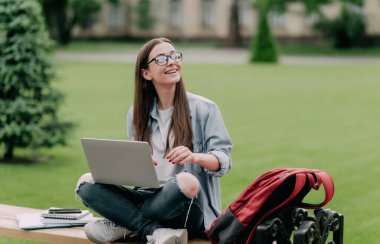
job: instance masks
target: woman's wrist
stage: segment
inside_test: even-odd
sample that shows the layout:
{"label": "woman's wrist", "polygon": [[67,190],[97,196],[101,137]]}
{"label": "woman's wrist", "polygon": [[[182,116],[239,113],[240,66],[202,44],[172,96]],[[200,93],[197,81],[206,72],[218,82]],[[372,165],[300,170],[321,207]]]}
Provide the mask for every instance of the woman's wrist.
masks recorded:
{"label": "woman's wrist", "polygon": [[210,170],[215,171],[219,170],[220,166],[219,160],[218,159],[215,155],[211,154],[197,153],[193,153],[194,158],[194,162],[193,163],[197,164],[205,168]]}
{"label": "woman's wrist", "polygon": [[201,158],[200,153],[193,153],[193,163],[198,164],[200,163]]}

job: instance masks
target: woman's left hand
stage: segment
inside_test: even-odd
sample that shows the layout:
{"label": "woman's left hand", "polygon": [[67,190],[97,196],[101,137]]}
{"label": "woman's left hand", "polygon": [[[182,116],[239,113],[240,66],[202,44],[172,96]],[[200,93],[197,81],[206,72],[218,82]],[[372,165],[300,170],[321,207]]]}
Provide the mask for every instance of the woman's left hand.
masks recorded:
{"label": "woman's left hand", "polygon": [[192,163],[196,162],[196,156],[192,151],[191,153],[190,149],[184,146],[179,146],[174,148],[168,153],[168,154],[166,158],[170,163],[175,164],[182,165],[187,162]]}

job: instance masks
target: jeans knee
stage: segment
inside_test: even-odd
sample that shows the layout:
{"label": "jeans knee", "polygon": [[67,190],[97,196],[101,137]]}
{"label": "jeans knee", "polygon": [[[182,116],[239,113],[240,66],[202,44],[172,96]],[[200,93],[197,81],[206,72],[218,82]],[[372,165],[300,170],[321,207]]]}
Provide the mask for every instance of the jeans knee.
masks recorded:
{"label": "jeans knee", "polygon": [[78,180],[76,184],[76,187],[75,192],[77,192],[80,186],[85,182],[92,184],[96,183],[94,181],[91,173],[86,173],[81,176],[80,177]]}
{"label": "jeans knee", "polygon": [[200,184],[198,180],[195,176],[191,174],[186,172],[181,172],[183,173],[180,173],[176,176],[179,188],[180,188],[181,192],[187,196],[189,198],[195,198],[198,193],[200,189]]}

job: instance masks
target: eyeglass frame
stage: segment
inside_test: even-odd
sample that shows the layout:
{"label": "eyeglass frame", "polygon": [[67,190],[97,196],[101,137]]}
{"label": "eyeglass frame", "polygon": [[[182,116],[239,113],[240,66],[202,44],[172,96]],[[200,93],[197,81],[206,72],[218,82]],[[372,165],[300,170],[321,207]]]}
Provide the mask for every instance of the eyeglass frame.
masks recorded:
{"label": "eyeglass frame", "polygon": [[[174,61],[173,62],[178,63],[182,61],[183,57],[183,56],[182,52],[176,51],[174,52],[169,55],[160,54],[155,57],[148,62],[144,67],[146,67],[151,63],[154,61],[155,61],[155,63],[159,66],[163,66],[168,64],[169,62],[169,58],[171,59]],[[156,59],[161,56],[165,56],[166,58],[166,63],[162,65],[158,64],[156,60]],[[178,61],[176,61],[171,58],[173,57],[170,57],[174,54],[176,54],[179,53],[180,55],[180,60]]]}

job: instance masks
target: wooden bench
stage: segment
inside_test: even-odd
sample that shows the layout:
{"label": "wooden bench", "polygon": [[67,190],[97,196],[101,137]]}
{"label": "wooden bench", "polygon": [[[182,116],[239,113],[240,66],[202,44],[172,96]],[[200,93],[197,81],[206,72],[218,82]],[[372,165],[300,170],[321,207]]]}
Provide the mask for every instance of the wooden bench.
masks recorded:
{"label": "wooden bench", "polygon": [[[49,243],[57,243],[68,244],[66,243],[74,244],[91,243],[86,237],[84,233],[83,227],[61,228],[48,229],[32,230],[27,230],[29,231],[19,229],[16,220],[16,214],[23,213],[32,213],[41,212],[44,210],[30,208],[20,207],[8,205],[0,204],[0,236],[28,240]],[[207,244],[211,242],[204,240],[193,240],[188,243],[195,244]],[[136,244],[139,243],[144,243],[136,240],[132,240],[127,242]]]}

